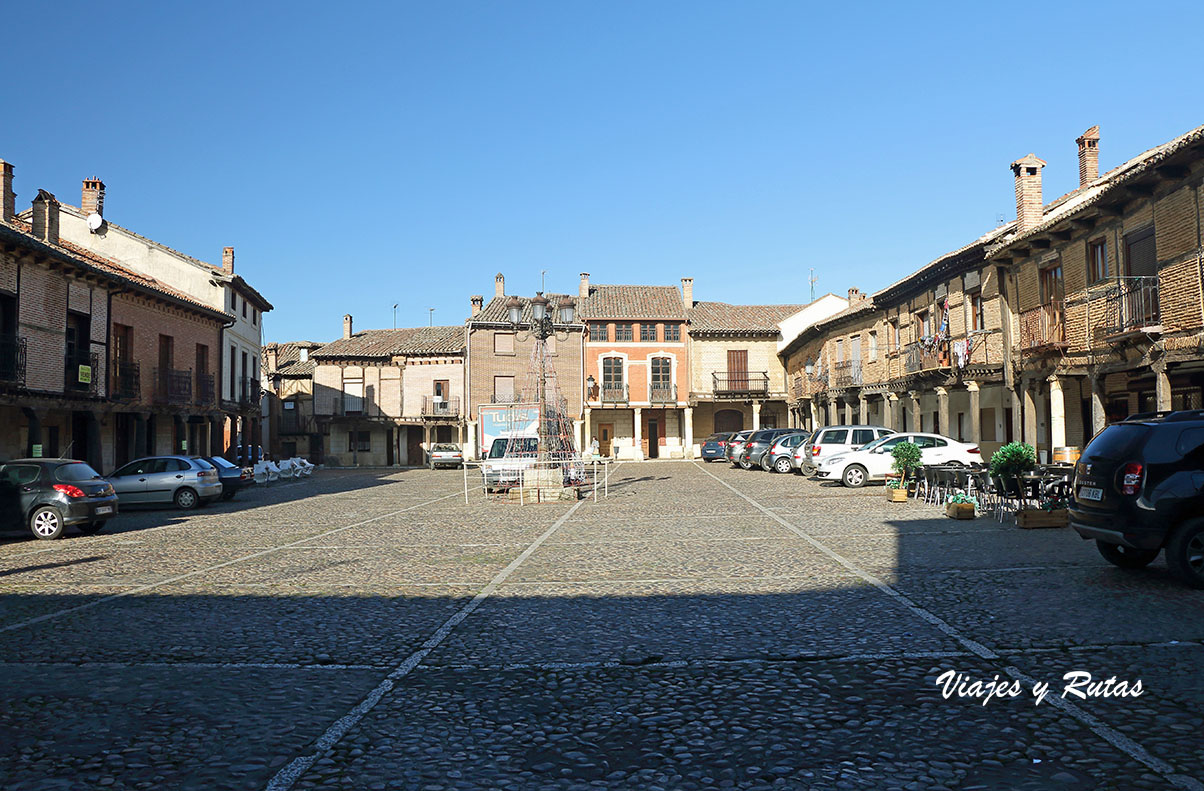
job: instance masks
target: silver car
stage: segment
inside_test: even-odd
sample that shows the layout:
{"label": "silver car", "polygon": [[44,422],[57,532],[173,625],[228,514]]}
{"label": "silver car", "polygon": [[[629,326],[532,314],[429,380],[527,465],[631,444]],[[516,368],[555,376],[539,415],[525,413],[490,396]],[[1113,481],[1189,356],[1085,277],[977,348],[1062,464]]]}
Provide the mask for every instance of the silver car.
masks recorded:
{"label": "silver car", "polygon": [[885,436],[896,433],[894,430],[879,426],[869,425],[839,425],[820,428],[808,440],[797,447],[793,455],[794,467],[805,474],[810,475],[816,472],[820,462],[827,458],[852,451]]}
{"label": "silver car", "polygon": [[457,468],[463,465],[463,454],[459,445],[443,443],[432,445],[429,457],[429,465],[432,470],[438,467],[450,467]]}
{"label": "silver car", "polygon": [[157,456],[138,459],[118,469],[107,477],[117,494],[120,505],[173,503],[178,508],[186,510],[213,501],[222,495],[222,487],[217,469],[204,459],[181,456]]}

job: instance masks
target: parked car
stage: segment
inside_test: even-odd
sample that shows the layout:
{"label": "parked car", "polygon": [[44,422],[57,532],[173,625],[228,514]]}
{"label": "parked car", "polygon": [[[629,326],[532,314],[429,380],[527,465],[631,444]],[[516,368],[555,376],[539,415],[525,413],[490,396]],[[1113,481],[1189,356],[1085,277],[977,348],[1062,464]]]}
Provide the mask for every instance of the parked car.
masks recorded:
{"label": "parked car", "polygon": [[936,434],[906,432],[883,437],[860,448],[824,458],[818,465],[817,474],[821,479],[840,480],[846,487],[858,488],[871,481],[884,480],[887,474],[893,472],[893,459],[891,452],[896,444],[909,441],[919,446],[921,453],[921,463],[925,465],[946,464],[959,464],[967,466],[982,462],[980,451],[976,445],[961,442]]}
{"label": "parked car", "polygon": [[1204,588],[1204,410],[1191,410],[1152,415],[1137,415],[1107,427],[1089,443],[1077,463],[1069,512],[1071,525],[1083,539],[1094,539],[1102,556],[1118,567],[1131,569],[1145,567],[1164,549],[1169,570],[1180,580],[1193,588]]}
{"label": "parked car", "polygon": [[742,469],[748,470],[761,465],[762,457],[767,453],[773,442],[780,438],[797,432],[797,429],[785,428],[772,428],[755,431],[744,444],[739,459],[739,463]]}
{"label": "parked car", "polygon": [[218,472],[214,465],[203,459],[184,456],[157,456],[138,459],[118,469],[108,477],[122,505],[135,504],[172,503],[177,507],[185,510],[213,501],[222,495],[222,486]]}
{"label": "parked car", "polygon": [[520,482],[523,472],[533,468],[536,464],[538,452],[538,439],[534,437],[524,437],[513,441],[508,438],[498,438],[494,440],[488,454],[482,462],[483,485],[488,493],[511,488]]}
{"label": "parked car", "polygon": [[789,474],[793,469],[793,456],[796,449],[810,438],[812,432],[797,430],[793,433],[784,435],[775,440],[766,453],[761,456],[761,466],[763,470]]}
{"label": "parked car", "polygon": [[721,432],[710,435],[702,442],[701,449],[701,458],[707,462],[711,462],[725,458],[726,447],[729,439],[733,436],[733,432]]}
{"label": "parked car", "polygon": [[222,487],[221,500],[231,500],[240,489],[254,484],[254,469],[250,467],[241,467],[220,456],[194,457],[201,458],[211,464],[217,470]]}
{"label": "parked car", "polygon": [[883,437],[895,433],[892,429],[870,425],[840,425],[825,427],[816,431],[809,442],[797,449],[794,457],[795,468],[806,474],[816,473],[820,462],[827,458],[854,450]]}
{"label": "parked car", "polygon": [[446,443],[432,445],[429,458],[430,470],[439,467],[450,467],[457,468],[463,465],[463,452],[458,445]]}
{"label": "parked car", "polygon": [[85,535],[96,535],[118,512],[118,499],[111,485],[84,461],[36,458],[13,460],[0,465],[0,518],[5,528],[28,528],[36,539],[47,540],[60,538],[66,526],[75,526]]}
{"label": "parked car", "polygon": [[744,430],[734,434],[729,438],[725,451],[725,459],[734,466],[738,466],[739,462],[739,456],[743,449],[743,445],[752,434],[753,430]]}

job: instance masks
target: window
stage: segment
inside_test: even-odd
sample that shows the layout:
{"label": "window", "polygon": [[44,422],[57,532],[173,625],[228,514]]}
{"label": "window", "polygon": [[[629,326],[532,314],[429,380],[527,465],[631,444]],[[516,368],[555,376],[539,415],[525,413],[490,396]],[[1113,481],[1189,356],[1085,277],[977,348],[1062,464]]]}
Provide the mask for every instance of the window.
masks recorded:
{"label": "window", "polygon": [[609,390],[622,388],[623,384],[623,359],[616,357],[607,357],[602,360],[602,370],[603,388]]}
{"label": "window", "polygon": [[363,410],[363,406],[364,384],[362,379],[345,379],[343,383],[343,413],[348,415],[361,414]]}
{"label": "window", "polygon": [[204,375],[208,373],[209,363],[209,350],[207,345],[203,344],[196,344],[196,373],[200,375]]}
{"label": "window", "polygon": [[1060,304],[1063,300],[1064,292],[1061,263],[1040,269],[1040,297],[1042,305]]}
{"label": "window", "polygon": [[230,310],[232,313],[236,311],[237,305],[237,298],[235,293],[231,290],[229,291],[230,303]]}
{"label": "window", "polygon": [[664,340],[667,342],[680,342],[680,325],[676,324],[666,324],[664,327]]}
{"label": "window", "polygon": [[609,342],[609,324],[591,323],[589,327],[590,341]]}
{"label": "window", "polygon": [[515,353],[514,348],[514,339],[515,337],[513,333],[504,333],[500,332],[494,334],[494,350],[495,354],[511,355]]}
{"label": "window", "polygon": [[848,436],[848,430],[844,429],[839,429],[835,430],[829,430],[823,432],[817,444],[845,444]]}
{"label": "window", "polygon": [[892,351],[898,351],[900,347],[899,325],[897,321],[890,321],[888,329],[888,342]]}
{"label": "window", "polygon": [[1087,261],[1088,270],[1087,275],[1087,284],[1094,284],[1104,280],[1108,277],[1106,240],[1102,238],[1088,242]]}
{"label": "window", "polygon": [[1157,274],[1157,260],[1153,227],[1125,236],[1125,274],[1132,276],[1152,276]]}
{"label": "window", "polygon": [[245,320],[249,314],[247,310],[248,304],[245,297],[242,304],[242,316]]}
{"label": "window", "polygon": [[875,440],[875,433],[873,429],[854,429],[852,432],[852,440],[851,444],[855,447],[859,447]]}
{"label": "window", "polygon": [[656,325],[649,323],[640,323],[640,338],[641,342],[655,342],[657,339]]}
{"label": "window", "polygon": [[348,431],[348,452],[370,452],[370,438],[371,432],[367,430],[362,430],[358,431]]}
{"label": "window", "polygon": [[915,315],[915,323],[917,336],[917,340],[930,337],[932,333],[929,311],[918,311]]}
{"label": "window", "polygon": [[627,342],[633,341],[634,337],[633,328],[633,324],[629,323],[620,323],[616,325],[616,341],[618,342],[629,341]]}
{"label": "window", "polygon": [[868,360],[873,361],[877,359],[878,355],[878,335],[876,331],[871,331],[868,335]]}
{"label": "window", "polygon": [[229,372],[229,397],[232,401],[237,398],[237,378],[236,363],[237,351],[236,346],[230,345]]}
{"label": "window", "polygon": [[970,327],[972,331],[985,330],[985,321],[982,294],[981,296],[981,290],[969,292],[968,301],[970,312]]}
{"label": "window", "polygon": [[668,389],[671,385],[671,359],[667,357],[654,357],[651,362],[651,384],[654,389]]}
{"label": "window", "polygon": [[258,315],[258,309],[253,307],[252,312],[252,320],[253,324],[257,325]]}
{"label": "window", "polygon": [[843,361],[843,339],[835,339],[835,361],[838,363]]}
{"label": "window", "polygon": [[493,393],[495,402],[506,403],[513,400],[514,396],[514,389],[515,377],[511,375],[499,375],[494,377],[494,386]]}

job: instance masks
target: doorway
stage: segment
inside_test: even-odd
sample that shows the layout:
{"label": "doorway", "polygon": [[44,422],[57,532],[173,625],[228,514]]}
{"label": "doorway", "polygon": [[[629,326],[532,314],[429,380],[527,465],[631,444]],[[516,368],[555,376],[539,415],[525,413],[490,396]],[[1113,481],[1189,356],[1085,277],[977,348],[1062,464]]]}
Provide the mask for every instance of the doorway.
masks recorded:
{"label": "doorway", "polygon": [[394,466],[395,460],[394,429],[391,427],[387,429],[386,446],[386,466]]}
{"label": "doorway", "polygon": [[422,443],[423,439],[421,427],[410,426],[406,428],[407,436],[406,455],[406,464],[410,466],[421,466],[424,462]]}
{"label": "doorway", "polygon": [[659,457],[659,434],[660,422],[657,420],[648,420],[648,434],[645,441],[647,450],[645,458],[654,459]]}
{"label": "doorway", "polygon": [[743,430],[743,415],[740,411],[731,409],[724,409],[716,412],[714,419],[714,432],[719,433],[728,432],[733,433]]}
{"label": "doorway", "polygon": [[599,452],[604,456],[609,457],[613,457],[613,442],[614,432],[613,423],[601,423],[598,425],[599,435]]}

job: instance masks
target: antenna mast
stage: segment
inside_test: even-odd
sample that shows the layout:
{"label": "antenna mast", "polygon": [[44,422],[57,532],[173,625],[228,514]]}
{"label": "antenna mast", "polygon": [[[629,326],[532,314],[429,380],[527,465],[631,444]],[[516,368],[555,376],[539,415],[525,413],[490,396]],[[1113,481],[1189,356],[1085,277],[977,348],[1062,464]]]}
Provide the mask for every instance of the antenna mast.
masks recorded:
{"label": "antenna mast", "polygon": [[815,285],[818,279],[815,273],[815,269],[811,267],[810,272],[810,276],[809,280],[810,284],[810,301],[814,303],[815,297]]}

